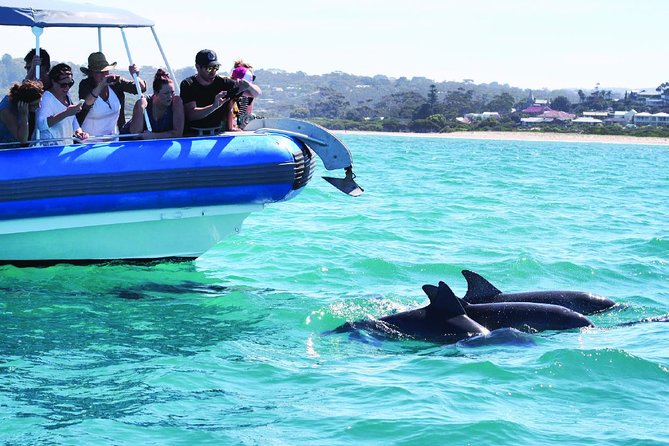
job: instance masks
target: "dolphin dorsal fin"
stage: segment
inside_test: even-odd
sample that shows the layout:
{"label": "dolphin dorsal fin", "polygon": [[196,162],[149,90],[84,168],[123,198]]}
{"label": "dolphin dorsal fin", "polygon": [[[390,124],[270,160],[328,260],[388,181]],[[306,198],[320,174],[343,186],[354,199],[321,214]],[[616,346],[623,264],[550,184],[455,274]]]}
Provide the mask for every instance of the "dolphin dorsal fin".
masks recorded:
{"label": "dolphin dorsal fin", "polygon": [[[445,313],[446,318],[451,318],[460,315],[466,315],[465,311],[460,303],[459,299],[448,286],[441,280],[438,288],[432,285],[424,285],[423,288],[430,300],[429,309]],[[436,288],[436,293],[434,292]]]}
{"label": "dolphin dorsal fin", "polygon": [[[436,297],[438,293],[438,287],[433,285],[428,284],[424,284],[422,288],[423,290],[431,301],[436,298]],[[461,305],[465,311],[466,313],[467,308],[470,304],[466,301],[460,297],[456,297]]]}
{"label": "dolphin dorsal fin", "polygon": [[470,303],[487,302],[493,297],[502,293],[502,292],[481,276],[473,271],[463,270],[462,273],[466,280],[468,285],[468,289],[463,299]]}
{"label": "dolphin dorsal fin", "polygon": [[426,284],[422,286],[423,290],[428,297],[431,303],[434,299],[435,300],[438,293],[438,287],[430,284]]}

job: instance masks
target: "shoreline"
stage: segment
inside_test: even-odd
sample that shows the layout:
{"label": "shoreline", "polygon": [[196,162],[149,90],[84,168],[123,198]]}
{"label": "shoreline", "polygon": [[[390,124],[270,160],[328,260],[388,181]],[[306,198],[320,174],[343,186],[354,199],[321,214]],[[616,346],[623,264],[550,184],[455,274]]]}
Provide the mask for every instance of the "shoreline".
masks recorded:
{"label": "shoreline", "polygon": [[669,138],[657,137],[639,137],[619,135],[606,135],[563,133],[535,132],[526,132],[512,131],[506,132],[494,131],[438,133],[419,133],[389,132],[346,130],[331,130],[336,134],[348,134],[378,136],[426,137],[432,138],[457,139],[497,140],[512,141],[527,141],[544,142],[548,141],[559,142],[596,143],[621,144],[660,145],[669,145]]}

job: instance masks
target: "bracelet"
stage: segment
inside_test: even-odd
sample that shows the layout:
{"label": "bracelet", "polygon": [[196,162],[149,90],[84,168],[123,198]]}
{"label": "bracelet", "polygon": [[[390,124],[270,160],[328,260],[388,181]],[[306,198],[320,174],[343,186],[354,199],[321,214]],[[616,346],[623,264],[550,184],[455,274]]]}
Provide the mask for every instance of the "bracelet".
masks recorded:
{"label": "bracelet", "polygon": [[97,99],[99,97],[96,95],[91,91],[90,95],[91,93],[91,97],[92,96]]}

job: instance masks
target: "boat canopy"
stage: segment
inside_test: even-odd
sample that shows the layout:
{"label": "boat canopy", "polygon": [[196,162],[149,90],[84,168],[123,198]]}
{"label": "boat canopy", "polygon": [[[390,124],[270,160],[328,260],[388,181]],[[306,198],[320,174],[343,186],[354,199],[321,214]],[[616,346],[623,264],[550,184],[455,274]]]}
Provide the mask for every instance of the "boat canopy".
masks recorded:
{"label": "boat canopy", "polygon": [[98,6],[87,3],[76,3],[58,0],[0,0],[0,26],[27,26],[43,28],[50,27],[118,28],[154,27],[154,23],[150,20],[121,9]]}

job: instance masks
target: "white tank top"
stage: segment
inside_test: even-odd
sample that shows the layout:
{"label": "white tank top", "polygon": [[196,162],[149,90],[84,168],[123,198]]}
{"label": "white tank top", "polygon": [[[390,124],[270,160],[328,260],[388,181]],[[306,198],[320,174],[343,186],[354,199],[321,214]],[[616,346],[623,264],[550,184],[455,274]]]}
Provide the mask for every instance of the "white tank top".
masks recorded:
{"label": "white tank top", "polygon": [[120,102],[118,98],[111,88],[109,88],[109,99],[105,100],[100,96],[95,101],[92,107],[81,125],[82,130],[86,132],[91,136],[101,136],[114,134],[118,134],[117,122],[120,111]]}

